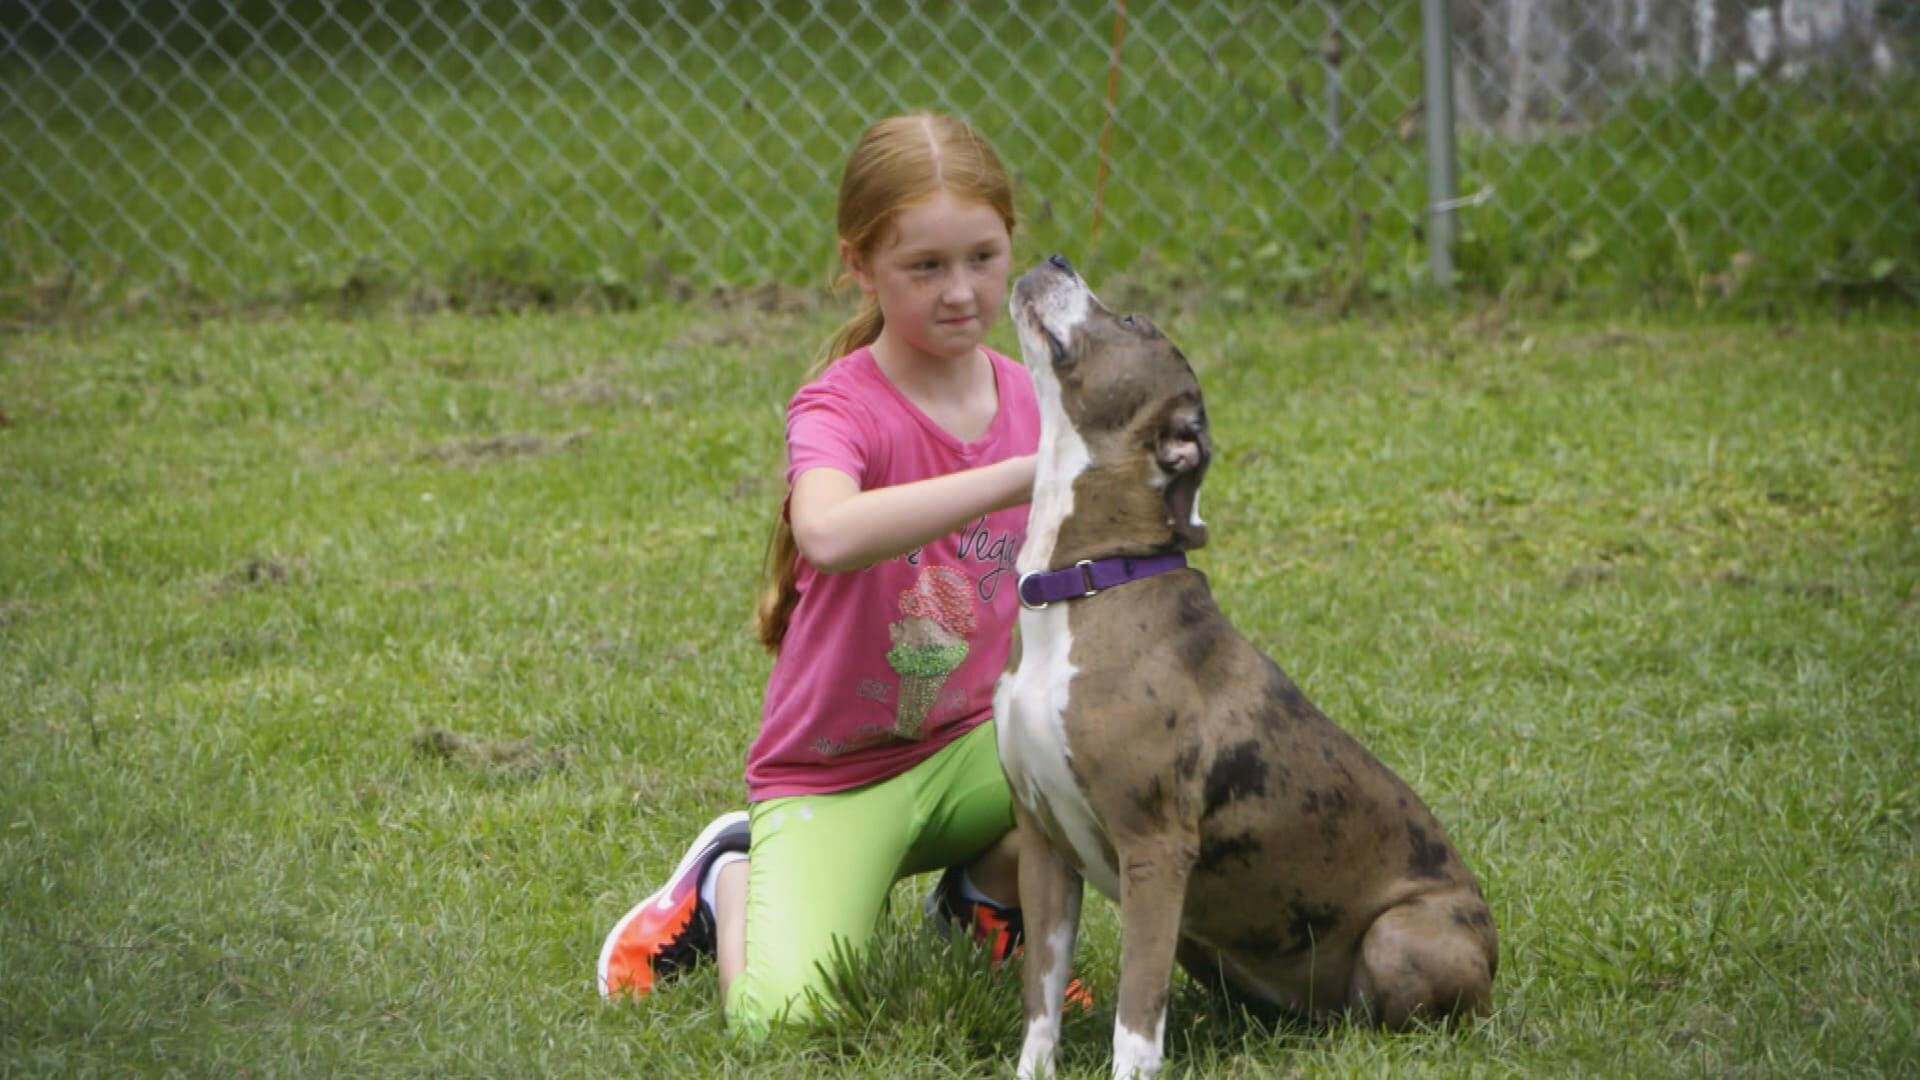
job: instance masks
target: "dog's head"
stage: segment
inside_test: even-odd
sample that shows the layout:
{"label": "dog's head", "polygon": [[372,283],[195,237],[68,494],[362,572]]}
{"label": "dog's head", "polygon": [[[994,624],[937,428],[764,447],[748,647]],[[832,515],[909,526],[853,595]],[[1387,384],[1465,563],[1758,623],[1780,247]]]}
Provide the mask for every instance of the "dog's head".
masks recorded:
{"label": "dog's head", "polygon": [[[1026,274],[1016,284],[1009,304],[1026,365],[1032,371],[1041,408],[1043,466],[1036,480],[1036,505],[1048,483],[1070,483],[1081,511],[1070,520],[1078,527],[1097,529],[1110,540],[1158,550],[1187,550],[1206,543],[1206,527],[1198,513],[1198,492],[1212,453],[1198,380],[1181,351],[1145,318],[1114,313],[1098,301],[1065,258],[1055,254]],[[1060,447],[1075,443],[1085,451],[1078,468],[1059,470]],[[1044,465],[1049,453],[1056,459],[1052,473]]]}

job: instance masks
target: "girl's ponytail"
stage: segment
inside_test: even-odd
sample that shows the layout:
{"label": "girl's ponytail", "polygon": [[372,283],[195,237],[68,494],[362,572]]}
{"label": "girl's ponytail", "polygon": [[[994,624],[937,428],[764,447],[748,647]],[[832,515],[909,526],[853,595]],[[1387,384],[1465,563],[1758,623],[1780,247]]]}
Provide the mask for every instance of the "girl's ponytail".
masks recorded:
{"label": "girl's ponytail", "polygon": [[[769,540],[763,572],[764,585],[755,610],[756,633],[763,647],[770,653],[777,655],[784,640],[792,612],[798,601],[797,576],[799,552],[784,504]],[[813,382],[834,360],[876,341],[884,324],[882,312],[874,298],[866,296],[855,316],[837,331],[823,348],[804,382]]]}

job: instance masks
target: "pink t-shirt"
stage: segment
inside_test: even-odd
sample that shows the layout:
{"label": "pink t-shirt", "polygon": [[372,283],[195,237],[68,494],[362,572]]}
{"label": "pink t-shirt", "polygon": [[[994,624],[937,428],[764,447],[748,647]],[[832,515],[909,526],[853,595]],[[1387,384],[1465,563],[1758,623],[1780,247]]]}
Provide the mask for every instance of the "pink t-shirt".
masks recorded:
{"label": "pink t-shirt", "polygon": [[[822,575],[801,558],[796,581],[800,596],[766,690],[761,729],[748,755],[746,774],[751,800],[852,789],[900,774],[990,717],[994,684],[1005,667],[1017,608],[1015,559],[1024,536],[1027,509],[1024,505],[983,516],[916,551],[858,571]],[[925,415],[889,381],[864,347],[836,361],[820,378],[799,390],[788,406],[789,487],[803,471],[823,467],[842,470],[866,490],[904,484],[1035,452],[1040,419],[1030,376],[1020,364],[990,350],[1000,405],[989,429],[977,440],[964,444]]]}

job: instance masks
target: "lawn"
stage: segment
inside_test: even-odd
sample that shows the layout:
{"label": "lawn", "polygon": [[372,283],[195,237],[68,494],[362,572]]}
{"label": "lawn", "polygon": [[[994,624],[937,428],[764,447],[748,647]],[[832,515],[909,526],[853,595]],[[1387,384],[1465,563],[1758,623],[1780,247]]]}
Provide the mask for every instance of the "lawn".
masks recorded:
{"label": "lawn", "polygon": [[[606,1007],[591,986],[599,939],[712,813],[741,803],[740,767],[767,667],[747,631],[757,562],[778,500],[781,406],[835,313],[771,302],[481,318],[446,315],[64,324],[0,339],[0,1075],[186,1073],[996,1076],[1018,1046],[1017,981],[920,930],[910,881],[827,1032],[791,1034],[754,1049],[724,1035],[708,971],[646,1001]],[[1910,1074],[1920,1041],[1920,333],[1909,313],[1871,320],[1578,316],[1432,310],[1337,322],[1304,315],[1150,310],[1193,357],[1207,391],[1217,451],[1205,498],[1215,541],[1196,557],[1237,624],[1432,804],[1487,889],[1503,939],[1496,1015],[1473,1031],[1404,1035],[1265,1027],[1181,981],[1168,1027],[1172,1077],[1304,1074]],[[1104,1076],[1118,957],[1113,909],[1091,901],[1079,962],[1099,1005],[1064,1032],[1068,1075]]]}

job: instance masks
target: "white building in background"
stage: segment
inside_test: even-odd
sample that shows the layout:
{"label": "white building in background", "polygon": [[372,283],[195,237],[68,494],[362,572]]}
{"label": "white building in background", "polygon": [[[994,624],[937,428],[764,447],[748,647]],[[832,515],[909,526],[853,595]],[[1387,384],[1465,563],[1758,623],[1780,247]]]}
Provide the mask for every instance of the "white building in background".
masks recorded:
{"label": "white building in background", "polygon": [[1456,71],[1456,103],[1462,125],[1522,138],[1575,121],[1614,101],[1628,88],[1647,81],[1663,82],[1689,75],[1730,75],[1742,86],[1757,80],[1803,81],[1817,78],[1838,84],[1895,75],[1909,64],[1915,30],[1920,30],[1920,1],[1906,17],[1882,14],[1900,9],[1877,0],[1471,0],[1453,5],[1457,45],[1464,59]]}

